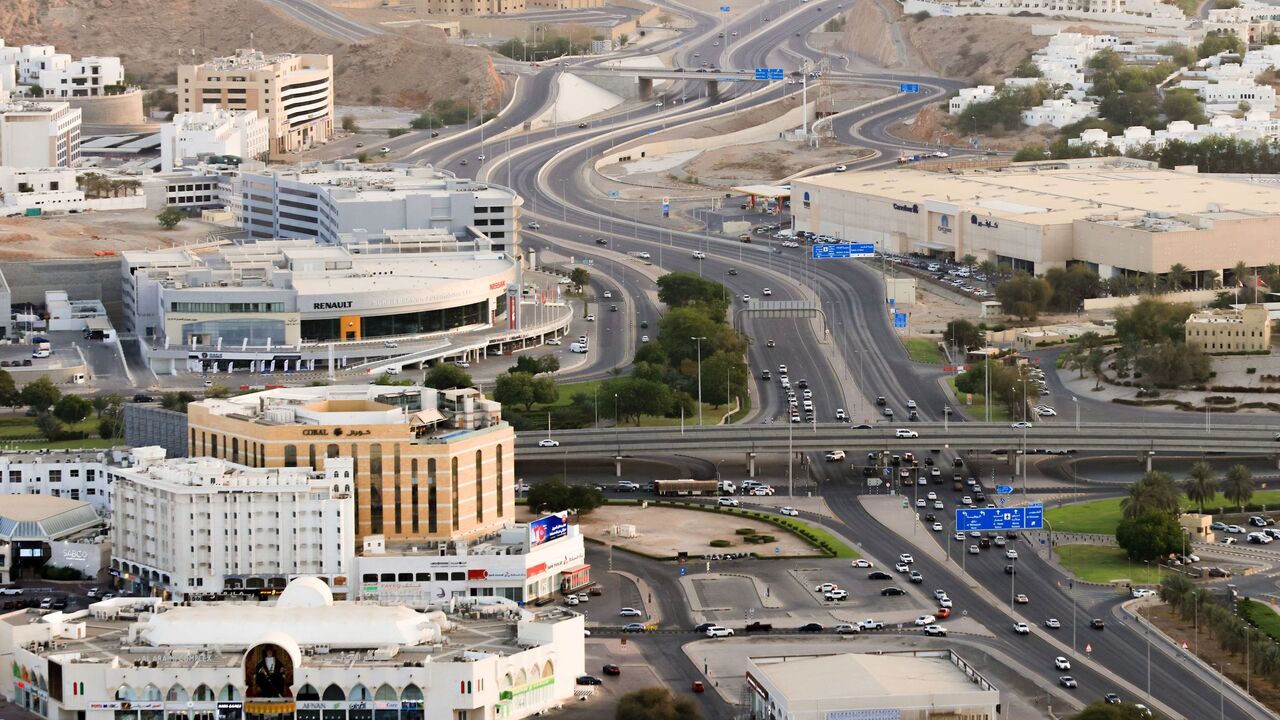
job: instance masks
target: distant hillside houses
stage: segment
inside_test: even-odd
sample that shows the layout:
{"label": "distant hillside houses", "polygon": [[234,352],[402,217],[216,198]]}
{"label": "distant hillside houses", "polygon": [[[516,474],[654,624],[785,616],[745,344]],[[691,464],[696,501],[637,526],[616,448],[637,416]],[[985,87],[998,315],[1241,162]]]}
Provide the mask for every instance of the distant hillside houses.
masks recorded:
{"label": "distant hillside houses", "polygon": [[1184,121],[1171,121],[1165,129],[1153,131],[1144,126],[1135,126],[1127,128],[1122,135],[1109,137],[1104,129],[1091,129],[1083,131],[1080,137],[1068,140],[1070,146],[1093,145],[1100,148],[1110,146],[1123,154],[1149,146],[1155,150],[1160,150],[1170,142],[1176,140],[1188,143],[1195,143],[1210,137],[1232,137],[1242,140],[1257,141],[1280,137],[1280,120],[1272,118],[1267,111],[1250,111],[1242,119],[1223,114],[1214,116],[1208,123],[1197,125]]}

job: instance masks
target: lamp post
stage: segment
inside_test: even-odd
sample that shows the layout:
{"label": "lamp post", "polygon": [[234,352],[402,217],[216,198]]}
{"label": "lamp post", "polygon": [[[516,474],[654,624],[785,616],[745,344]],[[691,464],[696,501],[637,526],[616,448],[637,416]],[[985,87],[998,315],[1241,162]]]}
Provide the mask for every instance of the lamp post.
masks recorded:
{"label": "lamp post", "polygon": [[700,342],[707,339],[705,336],[690,337],[691,340],[695,340],[697,344],[697,363],[698,385],[698,424],[701,428],[703,424],[702,393],[702,384],[701,363]]}
{"label": "lamp post", "polygon": [[1225,674],[1225,668],[1229,667],[1230,663],[1214,663],[1218,666],[1220,685],[1220,720],[1225,719],[1225,690],[1224,686]]}
{"label": "lamp post", "polygon": [[1076,433],[1080,431],[1080,413],[1079,409],[1078,398],[1073,395],[1072,400],[1074,408],[1075,418],[1075,427]]}

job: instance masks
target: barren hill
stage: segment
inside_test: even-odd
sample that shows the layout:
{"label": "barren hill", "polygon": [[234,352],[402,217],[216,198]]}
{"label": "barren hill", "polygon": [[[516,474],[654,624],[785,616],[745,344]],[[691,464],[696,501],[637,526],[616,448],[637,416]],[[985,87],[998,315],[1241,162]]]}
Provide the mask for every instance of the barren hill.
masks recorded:
{"label": "barren hill", "polygon": [[74,55],[119,55],[130,78],[151,86],[173,82],[178,63],[198,61],[251,46],[268,52],[279,51],[327,53],[334,54],[337,102],[344,105],[383,104],[417,108],[436,100],[449,98],[494,108],[502,94],[502,82],[484,51],[447,45],[442,32],[430,29],[415,29],[380,37],[377,42],[349,45],[317,33],[257,0],[0,0],[0,36],[10,45],[47,41]]}

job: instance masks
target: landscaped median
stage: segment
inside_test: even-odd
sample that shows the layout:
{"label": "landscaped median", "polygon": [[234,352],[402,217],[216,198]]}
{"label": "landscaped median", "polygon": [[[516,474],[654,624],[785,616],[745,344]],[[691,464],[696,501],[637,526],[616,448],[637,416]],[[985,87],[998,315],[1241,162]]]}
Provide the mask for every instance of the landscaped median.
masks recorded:
{"label": "landscaped median", "polygon": [[942,364],[945,359],[936,341],[922,338],[908,338],[901,340],[912,361],[920,363],[935,364]]}
{"label": "landscaped median", "polygon": [[[1114,535],[1123,516],[1119,497],[1067,505],[1046,510],[1045,516],[1054,533],[1077,533]],[[1249,503],[1244,506],[1243,512],[1253,512],[1280,507],[1280,490],[1262,490],[1254,493]],[[1206,507],[1205,512],[1210,514],[1233,513],[1239,512],[1238,507]],[[1183,511],[1188,512],[1197,509],[1184,497],[1181,502]]]}
{"label": "landscaped median", "polygon": [[1161,580],[1164,573],[1158,566],[1153,567],[1144,563],[1132,563],[1121,548],[1112,546],[1088,545],[1062,545],[1054,549],[1064,569],[1082,581],[1103,584],[1125,581],[1138,585],[1156,584]]}

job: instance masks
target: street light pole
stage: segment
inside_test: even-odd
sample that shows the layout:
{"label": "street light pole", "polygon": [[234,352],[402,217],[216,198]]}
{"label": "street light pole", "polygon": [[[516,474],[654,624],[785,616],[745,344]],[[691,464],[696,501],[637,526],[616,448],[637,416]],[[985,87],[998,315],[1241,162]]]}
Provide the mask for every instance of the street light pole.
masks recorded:
{"label": "street light pole", "polygon": [[1075,415],[1075,428],[1076,432],[1080,432],[1080,414],[1078,401],[1077,397],[1073,396],[1072,399]]}
{"label": "street light pole", "polygon": [[698,385],[698,424],[701,428],[703,424],[702,391],[701,357],[700,348],[701,341],[706,340],[706,336],[690,337],[697,343],[697,363]]}

